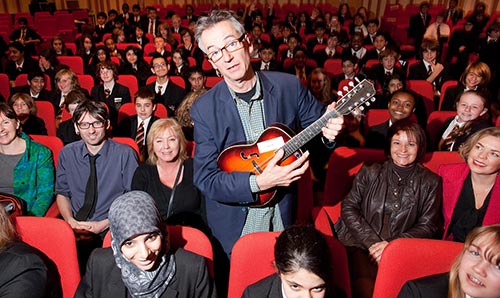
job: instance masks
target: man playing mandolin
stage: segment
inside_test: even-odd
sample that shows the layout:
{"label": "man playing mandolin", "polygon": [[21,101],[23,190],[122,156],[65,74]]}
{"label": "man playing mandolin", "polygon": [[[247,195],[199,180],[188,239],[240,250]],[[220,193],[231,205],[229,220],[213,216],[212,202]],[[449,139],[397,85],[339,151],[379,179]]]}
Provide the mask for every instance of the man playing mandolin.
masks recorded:
{"label": "man playing mandolin", "polygon": [[[309,153],[293,154],[299,148],[285,146],[288,136],[279,134],[280,128],[264,137],[259,136],[273,123],[282,123],[295,131],[305,128],[322,116],[324,108],[299,81],[295,76],[276,72],[254,72],[251,66],[250,57],[253,46],[243,27],[230,11],[212,10],[209,15],[198,20],[195,34],[198,45],[207,56],[213,67],[223,76],[224,80],[200,97],[191,109],[191,116],[194,121],[194,138],[196,142],[194,162],[194,182],[206,198],[207,221],[216,240],[214,250],[221,246],[226,254],[215,251],[216,276],[225,271],[219,266],[228,261],[233,245],[240,236],[256,231],[281,231],[292,223],[295,207],[295,188],[294,183],[307,171]],[[317,130],[323,133],[325,144],[333,146],[333,141],[341,129],[343,121],[341,117],[326,119]],[[233,148],[226,159],[222,160],[218,157],[226,148],[238,143],[255,144]],[[284,154],[283,145],[294,151],[285,153],[290,158],[281,163]],[[272,193],[265,198],[260,194]],[[335,107],[330,105],[328,111]]]}

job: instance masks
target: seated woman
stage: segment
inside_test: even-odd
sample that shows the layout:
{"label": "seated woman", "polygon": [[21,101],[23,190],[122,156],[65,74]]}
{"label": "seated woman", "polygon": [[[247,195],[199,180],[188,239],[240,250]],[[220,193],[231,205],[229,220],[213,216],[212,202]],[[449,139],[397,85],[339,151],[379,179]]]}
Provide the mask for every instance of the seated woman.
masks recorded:
{"label": "seated woman", "polygon": [[133,75],[138,79],[138,88],[144,87],[148,78],[152,75],[151,69],[148,63],[144,60],[143,55],[143,51],[135,46],[128,46],[125,50],[125,58],[123,62],[120,66],[120,70],[119,73],[125,75]]}
{"label": "seated woman", "polygon": [[183,77],[186,82],[187,80],[189,67],[190,67],[188,59],[188,52],[182,48],[179,48],[172,51],[172,58],[170,62],[170,68],[169,66],[168,76],[179,76]]}
{"label": "seated woman", "polygon": [[476,227],[483,225],[500,224],[500,179],[498,174],[500,170],[500,127],[490,127],[477,132],[467,139],[459,151],[466,163],[442,165],[437,173],[442,177],[443,187],[444,239],[463,242],[469,231]]}
{"label": "seated woman", "polygon": [[62,290],[59,276],[56,265],[45,255],[42,252],[20,240],[14,225],[2,205],[0,205],[0,267],[3,271],[0,275],[0,297],[24,297],[47,298],[57,298],[62,297]]}
{"label": "seated woman", "polygon": [[72,50],[66,47],[66,45],[62,37],[58,36],[54,36],[51,40],[49,49],[53,51],[57,56],[73,56],[74,54]]}
{"label": "seated woman", "polygon": [[[64,145],[77,141],[81,139],[80,135],[76,133],[75,126],[72,118],[64,121],[60,123],[56,133],[57,137],[61,139]],[[75,110],[78,105],[79,104],[87,99],[84,93],[78,90],[73,90],[68,93],[65,100],[64,105],[65,110],[69,113],[72,117]]]}
{"label": "seated woman", "polygon": [[336,97],[332,92],[331,84],[326,72],[321,68],[315,68],[311,73],[308,78],[308,87],[311,92],[318,101],[325,105],[330,104]]}
{"label": "seated woman", "polygon": [[158,210],[152,197],[143,191],[132,191],[119,196],[112,204],[109,211],[109,223],[112,240],[111,248],[95,249],[88,262],[86,273],[80,283],[74,297],[179,297],[194,297],[198,298],[215,297],[215,292],[203,257],[186,251],[180,248],[173,248],[169,246],[167,230],[162,221]]}
{"label": "seated woman", "polygon": [[455,103],[463,93],[469,90],[474,90],[478,91],[487,92],[487,87],[491,78],[491,73],[490,69],[486,63],[480,62],[473,62],[475,63],[469,64],[461,76],[457,86],[453,86],[446,89],[443,100],[440,110],[445,111],[451,111],[455,110]]}
{"label": "seated woman", "polygon": [[489,119],[489,102],[486,95],[478,91],[467,91],[461,95],[456,104],[457,115],[446,120],[443,126],[443,131],[437,149],[441,151],[458,151],[460,147],[467,139],[472,134],[482,129],[490,126],[488,119]]}
{"label": "seated woman", "polygon": [[449,273],[445,273],[433,275],[406,282],[398,295],[398,298],[413,298],[422,297],[431,298],[454,297],[473,297],[475,298],[500,297],[500,275],[498,272],[498,268],[500,257],[500,225],[477,227],[468,234],[462,251],[453,264]]}
{"label": "seated woman", "polygon": [[31,140],[25,133],[22,133],[21,125],[14,110],[5,103],[0,103],[0,121],[1,125],[0,150],[0,192],[13,194],[21,198],[26,202],[27,211],[28,215],[43,216],[52,202],[54,193],[54,165],[52,155],[50,150],[44,146]]}
{"label": "seated woman", "polygon": [[155,121],[147,134],[148,159],[146,163],[140,165],[135,171],[131,186],[131,190],[141,190],[150,194],[155,200],[163,220],[170,224],[175,224],[192,226],[206,232],[204,205],[200,191],[193,185],[193,160],[187,157],[186,148],[186,139],[178,122],[172,118],[163,118]]}
{"label": "seated woman", "polygon": [[439,213],[441,201],[441,184],[438,176],[419,163],[425,154],[426,142],[426,137],[422,127],[408,119],[398,121],[389,128],[385,151],[390,160],[380,164],[364,165],[354,179],[353,186],[350,192],[342,203],[341,216],[335,227],[338,238],[347,248],[353,293],[353,297],[371,297],[377,271],[377,265],[386,246],[393,240],[399,238],[431,238],[435,237],[440,226]]}
{"label": "seated woman", "polygon": [[47,135],[47,130],[45,126],[44,120],[36,116],[37,110],[36,106],[32,97],[25,93],[15,93],[9,100],[9,106],[13,108],[22,127],[22,131],[27,134]]}
{"label": "seated woman", "polygon": [[283,231],[277,239],[274,249],[274,262],[277,272],[247,287],[243,294],[242,298],[252,298],[313,297],[317,298],[330,297],[342,297],[340,296],[332,296],[333,292],[332,285],[330,255],[329,248],[325,239],[321,233],[310,226],[291,226]]}
{"label": "seated woman", "polygon": [[411,118],[415,110],[416,101],[411,91],[403,90],[398,90],[392,94],[391,99],[387,106],[389,114],[389,120],[378,125],[369,128],[366,138],[366,146],[370,148],[384,148],[384,144],[386,144],[388,130],[396,121],[404,119]]}
{"label": "seated woman", "polygon": [[207,91],[205,85],[206,77],[204,73],[201,68],[195,67],[190,67],[188,73],[188,79],[191,91],[191,92],[187,94],[177,109],[175,117],[176,119],[182,127],[184,135],[189,142],[194,140],[193,133],[194,127],[193,122],[190,116],[190,111],[191,107],[198,98]]}

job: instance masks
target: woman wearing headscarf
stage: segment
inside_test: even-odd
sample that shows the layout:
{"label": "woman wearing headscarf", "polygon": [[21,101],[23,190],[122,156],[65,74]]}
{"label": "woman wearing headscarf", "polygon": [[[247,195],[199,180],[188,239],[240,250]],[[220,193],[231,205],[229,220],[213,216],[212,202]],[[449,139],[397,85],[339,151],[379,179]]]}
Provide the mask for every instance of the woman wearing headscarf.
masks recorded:
{"label": "woman wearing headscarf", "polygon": [[169,246],[168,235],[152,197],[143,191],[133,191],[122,195],[112,203],[109,213],[109,222],[112,240],[111,248],[97,249],[93,252],[87,264],[87,271],[78,288],[75,297],[187,297],[215,297],[204,258],[200,256],[186,251],[180,248],[173,248]]}

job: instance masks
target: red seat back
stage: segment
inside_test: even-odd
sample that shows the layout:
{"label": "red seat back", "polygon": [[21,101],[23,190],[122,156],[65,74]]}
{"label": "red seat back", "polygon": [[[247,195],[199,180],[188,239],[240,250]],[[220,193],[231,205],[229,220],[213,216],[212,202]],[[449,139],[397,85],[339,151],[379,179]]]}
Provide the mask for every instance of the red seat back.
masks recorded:
{"label": "red seat back", "polygon": [[37,110],[37,116],[41,118],[45,122],[45,126],[47,130],[48,135],[51,136],[56,136],[55,114],[54,108],[51,102],[47,101],[35,101],[35,103]]}
{"label": "red seat back", "polygon": [[55,218],[23,216],[18,216],[16,220],[17,229],[23,241],[33,246],[41,251],[55,263],[58,269],[61,279],[63,294],[63,298],[68,298],[73,297],[78,285],[80,281],[80,277],[78,261],[76,249],[76,242],[73,230],[65,221]]}
{"label": "red seat back", "polygon": [[449,271],[453,262],[463,247],[463,243],[448,241],[425,239],[405,238],[401,238],[392,241],[385,247],[378,269],[373,298],[395,298],[406,281],[430,275],[442,273]]}

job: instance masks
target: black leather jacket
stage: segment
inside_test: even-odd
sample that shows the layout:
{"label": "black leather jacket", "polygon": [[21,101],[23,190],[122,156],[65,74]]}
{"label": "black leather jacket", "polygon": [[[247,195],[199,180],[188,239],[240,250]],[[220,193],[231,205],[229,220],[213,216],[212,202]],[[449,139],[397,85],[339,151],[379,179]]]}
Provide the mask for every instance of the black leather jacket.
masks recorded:
{"label": "black leather jacket", "polygon": [[[393,209],[388,220],[389,225],[384,227],[385,200],[389,191],[389,178],[391,174],[390,165],[390,160],[380,164],[375,164],[368,166],[363,166],[355,178],[350,192],[342,202],[341,217],[335,227],[339,239],[345,246],[354,246],[367,249],[374,243],[382,241],[390,241],[397,238],[431,238],[435,237],[440,226],[441,220],[442,185],[440,177],[420,164],[416,165],[415,169],[408,175],[407,184],[402,193],[400,202]],[[382,239],[381,234],[388,229],[389,239]]]}

